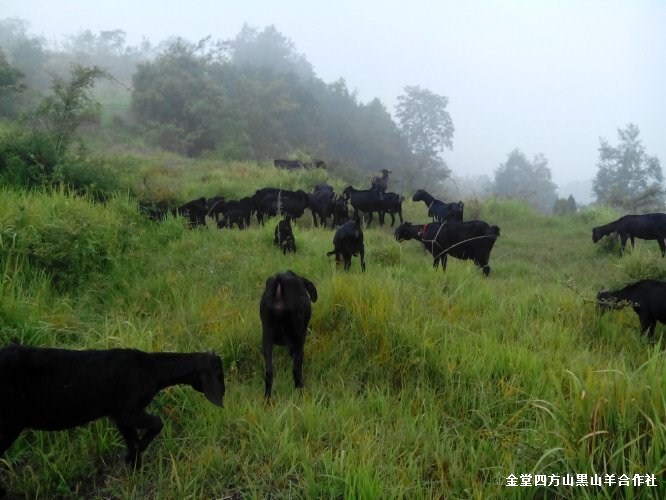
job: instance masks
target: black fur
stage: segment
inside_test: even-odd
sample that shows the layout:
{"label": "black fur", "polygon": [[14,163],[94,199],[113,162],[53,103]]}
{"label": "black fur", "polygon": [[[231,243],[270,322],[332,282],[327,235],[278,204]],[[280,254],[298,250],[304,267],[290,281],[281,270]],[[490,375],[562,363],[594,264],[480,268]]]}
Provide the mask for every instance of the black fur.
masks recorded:
{"label": "black fur", "polygon": [[266,282],[265,289],[260,301],[260,316],[262,324],[262,347],[265,363],[265,398],[270,399],[272,392],[273,376],[273,367],[272,354],[274,345],[281,345],[287,347],[293,362],[292,372],[296,389],[303,387],[302,369],[304,352],[304,344],[311,315],[311,303],[317,302],[317,290],[313,283],[291,271],[287,271],[270,277]]}
{"label": "black fur", "polygon": [[642,333],[647,333],[648,337],[653,338],[657,322],[666,323],[666,282],[649,279],[644,279],[615,291],[600,291],[597,296],[598,306],[601,311],[620,308],[626,305],[631,305],[639,318]]}
{"label": "black fur", "polygon": [[5,452],[24,429],[54,431],[79,426],[103,417],[109,417],[116,425],[127,445],[126,463],[131,466],[140,467],[140,455],[164,426],[158,417],[146,413],[145,409],[158,392],[167,387],[178,384],[188,384],[206,396],[214,404],[222,407],[225,390],[222,360],[213,353],[148,353],[131,349],[89,350],[73,350],[13,345],[0,349],[0,455]]}
{"label": "black fur", "polygon": [[327,256],[336,255],[336,263],[344,260],[344,270],[350,269],[352,256],[356,255],[360,256],[362,272],[366,267],[364,255],[364,244],[363,233],[360,221],[357,217],[356,219],[347,222],[338,228],[333,239],[334,250],[327,252]]}

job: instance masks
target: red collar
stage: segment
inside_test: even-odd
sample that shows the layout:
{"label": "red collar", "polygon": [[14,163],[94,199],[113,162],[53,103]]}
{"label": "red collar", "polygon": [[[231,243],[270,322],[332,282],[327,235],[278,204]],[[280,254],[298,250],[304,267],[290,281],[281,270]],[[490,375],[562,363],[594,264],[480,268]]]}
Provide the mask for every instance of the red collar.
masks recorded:
{"label": "red collar", "polygon": [[420,236],[423,237],[427,229],[428,225],[427,223],[423,225],[420,232]]}

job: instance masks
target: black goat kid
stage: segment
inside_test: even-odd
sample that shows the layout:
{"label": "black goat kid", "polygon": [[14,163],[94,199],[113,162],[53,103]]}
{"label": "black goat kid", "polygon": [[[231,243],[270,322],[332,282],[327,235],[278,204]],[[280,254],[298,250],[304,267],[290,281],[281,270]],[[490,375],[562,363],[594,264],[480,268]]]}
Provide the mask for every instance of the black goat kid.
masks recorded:
{"label": "black goat kid", "polygon": [[167,387],[178,384],[187,384],[203,394],[215,405],[222,406],[225,389],[222,361],[215,353],[148,353],[131,349],[89,350],[73,350],[12,345],[0,350],[0,456],[4,453],[24,429],[52,431],[75,427],[103,417],[108,417],[115,423],[127,446],[126,463],[133,467],[140,467],[141,454],[164,427],[159,417],[146,413],[145,409],[158,392]]}
{"label": "black goat kid", "polygon": [[276,225],[274,239],[274,244],[280,248],[285,256],[287,252],[296,253],[296,248],[295,239],[290,221],[289,219],[283,219]]}
{"label": "black goat kid", "polygon": [[296,388],[303,388],[302,368],[304,353],[304,344],[311,315],[311,303],[317,302],[317,290],[313,283],[291,271],[287,271],[270,277],[266,282],[265,289],[260,301],[260,316],[262,324],[262,346],[265,364],[265,398],[269,399],[272,393],[273,377],[273,365],[272,354],[274,345],[286,346],[293,361],[293,367],[292,372]]}
{"label": "black goat kid", "polygon": [[642,333],[647,333],[649,338],[653,338],[657,321],[666,324],[666,282],[648,279],[644,279],[615,291],[600,291],[597,296],[598,307],[603,312],[610,309],[618,309],[630,304],[639,318]]}
{"label": "black goat kid", "polygon": [[344,260],[344,269],[347,270],[351,267],[351,262],[352,256],[359,255],[361,262],[361,268],[364,273],[366,266],[364,255],[364,244],[362,227],[359,219],[356,218],[345,223],[337,229],[333,239],[334,250],[327,252],[327,256],[336,255],[336,264]]}

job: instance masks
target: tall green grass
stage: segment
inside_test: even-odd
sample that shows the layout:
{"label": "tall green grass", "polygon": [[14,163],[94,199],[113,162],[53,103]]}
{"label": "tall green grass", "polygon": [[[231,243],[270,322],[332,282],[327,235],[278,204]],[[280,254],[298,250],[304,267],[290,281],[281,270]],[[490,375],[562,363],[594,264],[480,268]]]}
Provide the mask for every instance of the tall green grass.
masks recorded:
{"label": "tall green grass", "polygon": [[[312,228],[309,213],[296,223],[297,255],[282,255],[272,244],[274,221],[242,231],[207,229],[188,230],[179,218],[156,225],[140,216],[132,199],[118,195],[103,206],[63,193],[3,191],[0,200],[0,344],[18,340],[26,344],[80,348],[133,347],[146,350],[216,350],[224,359],[227,393],[222,411],[186,386],[162,391],[148,409],[166,422],[164,430],[146,452],[143,470],[132,474],[124,468],[122,440],[108,420],[60,433],[25,432],[8,452],[0,477],[10,485],[10,495],[37,498],[69,497],[118,498],[580,498],[662,498],[666,440],[665,367],[661,344],[652,345],[640,335],[637,317],[629,309],[598,316],[592,301],[598,290],[648,276],[662,277],[664,265],[655,242],[641,242],[625,256],[591,241],[591,229],[615,216],[606,210],[591,210],[561,218],[544,217],[513,201],[487,200],[477,205],[478,217],[501,227],[486,280],[471,263],[450,259],[446,271],[432,269],[432,258],[415,242],[396,243],[388,227],[366,229],[367,271],[361,274],[357,258],[346,273],[324,254],[332,248],[333,231]],[[286,173],[265,165],[188,162],[167,157],[118,157],[114,162],[126,186],[152,200],[166,194],[180,200],[216,194],[239,198],[267,185],[309,190],[313,184],[327,180],[323,171]],[[305,353],[305,390],[294,390],[288,353],[277,348],[273,402],[264,403],[258,303],[267,276],[287,268],[310,278],[319,288]],[[522,474],[655,473],[659,487],[506,487],[506,476]],[[424,205],[405,201],[406,219],[425,223]]]}

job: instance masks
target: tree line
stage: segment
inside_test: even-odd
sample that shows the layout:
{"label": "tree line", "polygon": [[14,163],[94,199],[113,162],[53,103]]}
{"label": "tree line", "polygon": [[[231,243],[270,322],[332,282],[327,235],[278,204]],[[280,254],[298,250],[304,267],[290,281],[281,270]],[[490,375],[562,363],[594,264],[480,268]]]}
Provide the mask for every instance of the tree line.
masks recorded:
{"label": "tree line", "polygon": [[[89,30],[67,38],[61,47],[48,49],[44,40],[29,34],[26,21],[8,19],[0,21],[0,117],[12,119],[28,116],[52,133],[49,139],[56,154],[69,144],[78,125],[100,119],[90,92],[94,83],[103,80],[132,89],[126,109],[115,125],[159,148],[191,157],[214,155],[219,158],[263,161],[280,157],[308,160],[314,157],[325,159],[334,172],[350,180],[366,179],[380,168],[390,167],[402,181],[401,190],[440,185],[452,174],[442,155],[446,149],[453,149],[454,123],[447,110],[448,98],[417,86],[405,86],[393,116],[378,98],[363,104],[342,78],[329,84],[317,77],[313,67],[288,38],[272,26],[260,30],[246,25],[232,40],[205,39],[194,43],[175,37],[153,47],[147,40],[137,47],[127,47],[123,30],[104,31],[94,35]],[[663,210],[662,174],[659,159],[648,155],[640,142],[638,126],[631,124],[618,131],[620,144],[613,147],[605,138],[600,138],[598,172],[592,187],[598,201],[629,211]],[[574,198],[558,199],[546,157],[539,153],[532,160],[516,147],[495,170],[490,194],[522,199],[543,213],[569,213],[577,208]],[[79,109],[68,108],[67,98],[73,98]],[[70,112],[58,116],[58,107]],[[62,74],[62,68],[70,68],[69,76]]]}

